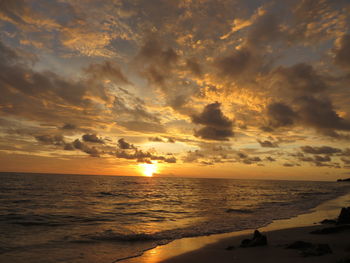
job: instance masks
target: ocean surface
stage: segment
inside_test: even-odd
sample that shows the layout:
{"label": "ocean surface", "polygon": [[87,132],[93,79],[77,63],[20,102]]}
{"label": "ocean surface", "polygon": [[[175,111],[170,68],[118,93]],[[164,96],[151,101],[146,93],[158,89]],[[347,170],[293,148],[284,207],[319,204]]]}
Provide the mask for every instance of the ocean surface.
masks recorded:
{"label": "ocean surface", "polygon": [[282,181],[217,179],[171,178],[74,175],[30,174],[18,173],[0,173],[0,262],[53,263],[59,262],[110,263],[141,254],[143,251],[178,238],[221,233],[261,227],[276,219],[289,218],[305,212],[323,202],[349,192],[350,184],[329,182]]}

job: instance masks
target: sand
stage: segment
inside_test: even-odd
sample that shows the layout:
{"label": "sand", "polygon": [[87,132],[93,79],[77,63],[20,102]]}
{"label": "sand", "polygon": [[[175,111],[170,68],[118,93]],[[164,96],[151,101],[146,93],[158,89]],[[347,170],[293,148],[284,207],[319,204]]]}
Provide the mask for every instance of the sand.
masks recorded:
{"label": "sand", "polygon": [[[280,263],[309,262],[309,263],[318,262],[346,263],[350,261],[350,229],[337,233],[322,235],[309,234],[314,230],[333,226],[331,225],[321,225],[319,222],[326,218],[329,219],[336,218],[340,211],[341,207],[350,206],[350,194],[325,202],[308,213],[289,219],[281,220],[277,220],[269,225],[258,229],[267,236],[268,242],[267,246],[243,248],[239,247],[241,240],[252,237],[253,229],[238,232],[194,238],[184,238],[145,252],[142,256],[125,261],[125,263],[156,263],[160,262],[165,263],[214,263],[237,262],[242,263],[247,262],[271,263],[276,262]],[[301,250],[290,249],[286,249],[287,245],[299,240],[319,244],[328,244],[332,250],[332,254],[327,254],[320,256],[315,256],[303,257]],[[235,248],[231,250],[225,249],[229,246],[234,246]],[[341,261],[345,259],[349,261]]]}
{"label": "sand", "polygon": [[[194,263],[217,262],[223,263],[230,262],[250,263],[254,262],[265,263],[277,262],[282,263],[309,262],[335,262],[347,258],[350,260],[350,230],[340,233],[325,235],[313,235],[308,232],[320,228],[320,226],[305,227],[278,230],[265,233],[268,239],[268,245],[259,247],[239,248],[240,241],[247,236],[241,236],[223,240],[200,249],[165,260],[160,262],[167,263],[183,263],[190,262]],[[302,256],[301,251],[293,249],[286,249],[285,246],[299,240],[315,243],[324,243],[329,244],[333,253],[320,256],[312,256],[306,257]],[[232,250],[227,250],[224,248],[234,245],[236,248]]]}

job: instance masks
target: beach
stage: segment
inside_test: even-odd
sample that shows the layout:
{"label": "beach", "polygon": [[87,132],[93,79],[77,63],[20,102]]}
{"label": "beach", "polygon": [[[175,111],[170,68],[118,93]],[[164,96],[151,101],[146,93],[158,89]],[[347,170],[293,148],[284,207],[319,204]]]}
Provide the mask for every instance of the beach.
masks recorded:
{"label": "beach", "polygon": [[[334,226],[330,225],[320,224],[323,219],[335,219],[339,214],[341,207],[350,206],[350,193],[332,200],[326,201],[309,212],[290,219],[277,220],[270,224],[259,229],[267,238],[268,242],[267,246],[240,248],[241,241],[246,238],[251,238],[253,231],[252,229],[232,233],[194,238],[185,238],[157,248],[147,251],[140,257],[130,259],[124,262],[131,263],[152,263],[159,262],[166,263],[209,262],[275,262],[349,262],[350,254],[350,238],[349,240],[350,229],[346,229],[337,233],[318,235],[309,233],[312,231]],[[302,249],[286,249],[287,246],[292,244],[297,241],[302,241],[314,244],[328,244],[331,249],[331,253],[318,256],[304,256]]]}

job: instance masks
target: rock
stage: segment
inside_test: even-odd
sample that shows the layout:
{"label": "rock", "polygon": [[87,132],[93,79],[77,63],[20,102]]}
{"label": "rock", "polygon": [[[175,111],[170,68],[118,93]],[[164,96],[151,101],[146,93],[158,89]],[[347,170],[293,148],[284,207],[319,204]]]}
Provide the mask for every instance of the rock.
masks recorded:
{"label": "rock", "polygon": [[345,178],[347,179],[338,179],[337,182],[350,182],[350,178]]}
{"label": "rock", "polygon": [[287,246],[286,249],[299,249],[301,250],[309,248],[313,246],[313,244],[309,242],[301,241],[297,241]]}
{"label": "rock", "polygon": [[342,208],[337,221],[338,224],[350,224],[350,207],[345,208],[344,206],[343,208]]}
{"label": "rock", "polygon": [[325,219],[320,222],[322,224],[336,224],[337,222],[337,220],[331,219]]}
{"label": "rock", "polygon": [[301,255],[305,257],[314,256],[321,256],[326,254],[330,254],[333,252],[328,244],[316,244],[309,248],[302,250]]}
{"label": "rock", "polygon": [[242,240],[240,247],[244,247],[242,248],[249,247],[263,246],[267,245],[267,240],[266,236],[261,234],[257,229],[256,231],[255,229],[254,234],[252,239],[246,239]]}
{"label": "rock", "polygon": [[234,250],[236,248],[233,246],[229,246],[224,249],[226,250]]}

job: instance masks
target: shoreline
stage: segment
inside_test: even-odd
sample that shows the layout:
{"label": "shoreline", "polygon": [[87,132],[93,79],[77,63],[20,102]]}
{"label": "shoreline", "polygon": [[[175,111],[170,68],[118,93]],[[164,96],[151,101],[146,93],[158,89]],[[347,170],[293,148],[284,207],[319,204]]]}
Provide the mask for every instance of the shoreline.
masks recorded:
{"label": "shoreline", "polygon": [[[127,263],[151,263],[162,262],[166,263],[179,262],[215,262],[212,257],[225,256],[231,255],[224,249],[230,244],[235,246],[239,245],[239,241],[251,235],[254,229],[245,230],[206,236],[184,238],[172,241],[165,245],[161,245],[146,251],[140,256],[120,261]],[[282,236],[290,235],[296,238],[295,233],[299,233],[299,237],[303,232],[308,233],[313,228],[319,226],[319,222],[326,218],[329,219],[336,218],[339,214],[341,207],[350,206],[350,192],[346,194],[324,202],[302,214],[291,218],[275,220],[269,224],[258,229],[262,232],[268,233],[268,237],[277,235],[277,241]],[[265,250],[262,247],[243,249],[242,253],[248,251],[259,250]],[[220,262],[225,262],[226,258],[220,259]],[[314,257],[319,260],[319,257]],[[282,259],[275,259],[277,261]],[[217,254],[213,252],[215,250]]]}

